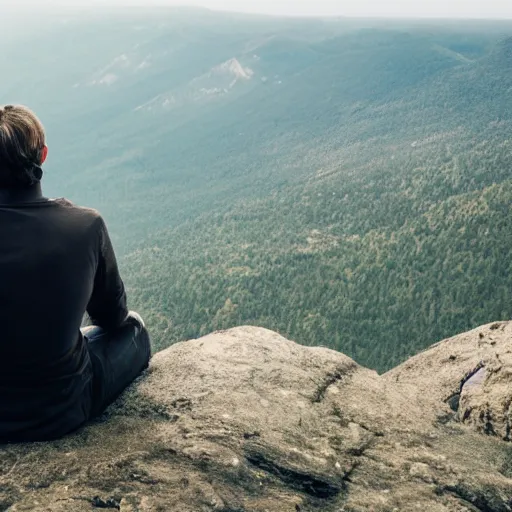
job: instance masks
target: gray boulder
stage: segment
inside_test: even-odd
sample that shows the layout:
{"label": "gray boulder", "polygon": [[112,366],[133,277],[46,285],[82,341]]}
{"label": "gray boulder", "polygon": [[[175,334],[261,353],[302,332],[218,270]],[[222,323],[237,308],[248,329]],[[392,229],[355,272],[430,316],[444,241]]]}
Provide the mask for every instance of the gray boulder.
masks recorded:
{"label": "gray boulder", "polygon": [[188,512],[407,511],[512,511],[512,446],[508,444],[512,362],[512,324],[497,324],[443,342],[383,376],[358,365],[351,359],[330,349],[303,347],[262,328],[242,327],[176,345],[156,355],[150,368],[101,419],[63,440],[52,443],[0,447],[0,511],[87,511],[103,508],[129,512],[164,511]]}

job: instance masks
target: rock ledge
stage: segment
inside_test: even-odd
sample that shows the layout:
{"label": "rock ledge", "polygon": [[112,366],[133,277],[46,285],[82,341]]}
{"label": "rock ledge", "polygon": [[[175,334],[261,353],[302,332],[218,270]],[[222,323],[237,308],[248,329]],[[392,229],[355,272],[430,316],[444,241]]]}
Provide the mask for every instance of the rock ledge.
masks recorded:
{"label": "rock ledge", "polygon": [[512,511],[512,452],[511,437],[512,371],[512,323],[492,324],[440,343],[383,376],[361,367],[348,357],[328,349],[303,347],[262,328],[242,327],[176,345],[156,355],[148,372],[99,420],[66,439],[48,444],[0,446],[0,511],[89,511],[98,508],[134,512],[153,511],[200,512],[413,511]]}

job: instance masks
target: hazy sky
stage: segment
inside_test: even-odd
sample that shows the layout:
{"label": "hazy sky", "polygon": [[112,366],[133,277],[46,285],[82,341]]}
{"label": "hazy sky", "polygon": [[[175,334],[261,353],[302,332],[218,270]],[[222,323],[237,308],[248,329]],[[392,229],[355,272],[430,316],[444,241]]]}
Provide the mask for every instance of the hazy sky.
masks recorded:
{"label": "hazy sky", "polygon": [[[47,0],[68,5],[73,4],[141,4],[146,5],[153,3],[176,5],[198,5],[214,9],[275,14],[310,15],[386,16],[404,16],[411,17],[426,16],[441,17],[512,18],[512,0],[64,0]],[[11,8],[30,1],[31,0],[0,0],[0,8],[7,6]],[[45,0],[36,0],[39,7]]]}

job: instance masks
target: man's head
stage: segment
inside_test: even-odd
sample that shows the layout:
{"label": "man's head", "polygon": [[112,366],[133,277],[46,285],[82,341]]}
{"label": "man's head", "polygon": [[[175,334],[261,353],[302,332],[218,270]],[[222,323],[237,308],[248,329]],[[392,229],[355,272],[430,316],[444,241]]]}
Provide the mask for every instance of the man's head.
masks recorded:
{"label": "man's head", "polygon": [[0,107],[0,188],[25,188],[37,184],[42,178],[41,166],[46,159],[48,151],[45,140],[45,133],[43,125],[34,113],[25,106],[10,106]]}

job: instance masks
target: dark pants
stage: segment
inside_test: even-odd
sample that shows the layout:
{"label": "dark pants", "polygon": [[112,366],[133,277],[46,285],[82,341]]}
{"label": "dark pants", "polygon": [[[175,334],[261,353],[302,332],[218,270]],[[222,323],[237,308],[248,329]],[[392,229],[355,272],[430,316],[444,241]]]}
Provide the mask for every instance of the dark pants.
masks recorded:
{"label": "dark pants", "polygon": [[91,419],[102,414],[107,407],[124,391],[126,387],[136,379],[144,369],[148,367],[151,356],[151,351],[149,335],[140,316],[136,313],[131,312],[124,324],[115,330],[107,331],[95,326],[86,327],[82,329],[83,334],[87,341],[93,369],[93,381]]}

